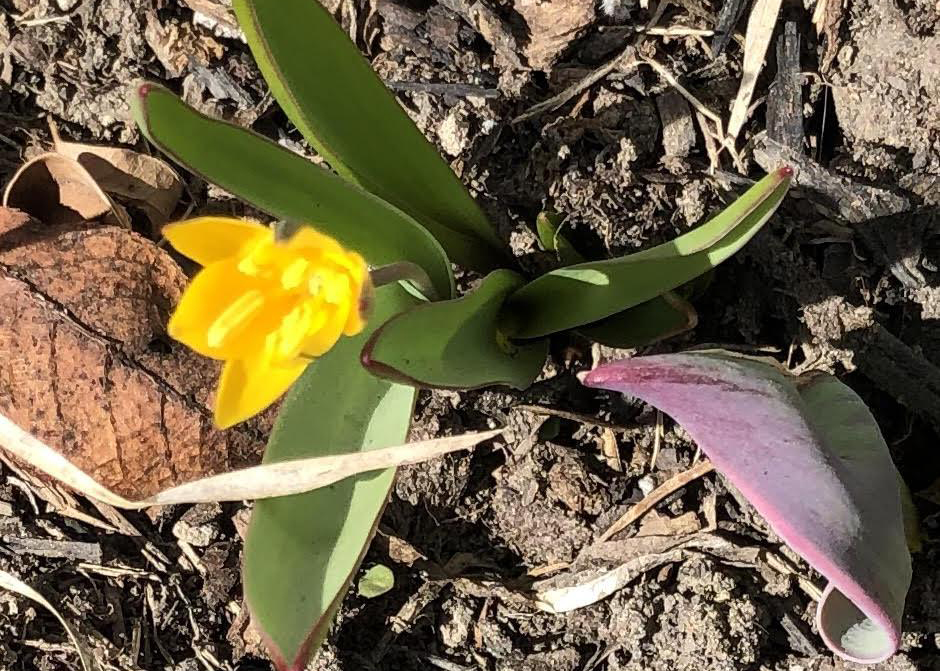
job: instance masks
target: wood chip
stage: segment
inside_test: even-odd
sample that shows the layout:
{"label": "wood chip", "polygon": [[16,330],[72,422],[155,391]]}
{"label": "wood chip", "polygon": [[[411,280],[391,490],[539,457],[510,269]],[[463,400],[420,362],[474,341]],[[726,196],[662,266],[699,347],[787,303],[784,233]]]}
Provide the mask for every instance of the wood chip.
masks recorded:
{"label": "wood chip", "polygon": [[715,30],[715,34],[710,44],[713,55],[716,58],[721,55],[733,36],[737,24],[747,6],[747,0],[723,0],[721,8],[719,11]]}
{"label": "wood chip", "polygon": [[793,184],[811,191],[816,204],[830,210],[827,214],[837,216],[850,223],[857,224],[884,216],[897,214],[911,210],[911,203],[907,198],[892,191],[860,183],[835,173],[806,156],[765,136],[757,139],[754,148],[754,158],[762,168],[769,171],[783,164],[792,165],[795,171]]}
{"label": "wood chip", "polygon": [[609,467],[616,472],[623,472],[623,465],[620,455],[618,442],[613,430],[608,427],[603,427],[601,434],[601,448],[603,456]]}
{"label": "wood chip", "polygon": [[83,561],[87,562],[100,563],[102,558],[101,546],[97,543],[62,540],[56,540],[5,535],[1,538],[7,546],[17,552],[32,555]]}
{"label": "wood chip", "polygon": [[767,99],[767,131],[768,137],[795,152],[802,153],[804,141],[802,79],[800,64],[800,36],[795,22],[788,21],[777,40],[776,51],[777,73]]}
{"label": "wood chip", "polygon": [[[647,36],[641,31],[624,50],[605,64],[597,68],[558,94],[531,107],[526,111],[513,119],[512,123],[516,124],[560,107],[612,73],[618,70],[624,72],[635,67],[640,61],[637,55],[637,47],[645,42]],[[655,27],[659,22],[669,2],[663,1],[658,4],[652,16],[643,28],[648,29]]]}
{"label": "wood chip", "polygon": [[515,70],[524,70],[525,68],[518,55],[522,50],[509,27],[494,10],[480,0],[442,0],[440,4],[464,18],[493,48],[497,61],[502,61],[502,69]]}
{"label": "wood chip", "polygon": [[662,124],[662,141],[665,154],[667,158],[687,158],[696,144],[696,135],[691,110],[688,103],[677,91],[671,89],[656,98],[656,103]]}
{"label": "wood chip", "polygon": [[523,50],[530,66],[537,69],[548,69],[563,53],[568,46],[575,40],[595,21],[595,0],[555,0],[548,2],[541,0],[515,0],[513,7],[526,23],[528,28],[529,40]]}

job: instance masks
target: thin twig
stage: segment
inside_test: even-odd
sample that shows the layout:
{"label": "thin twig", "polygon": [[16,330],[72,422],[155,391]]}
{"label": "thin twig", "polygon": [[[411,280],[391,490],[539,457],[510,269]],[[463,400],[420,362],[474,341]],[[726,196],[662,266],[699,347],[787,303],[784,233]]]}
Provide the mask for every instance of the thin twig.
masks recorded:
{"label": "thin twig", "polygon": [[606,77],[617,69],[625,70],[635,67],[640,61],[635,55],[637,49],[645,40],[647,36],[646,31],[654,29],[661,19],[666,8],[670,4],[669,0],[663,0],[658,5],[649,21],[639,30],[637,35],[628,46],[609,62],[591,72],[585,77],[554,96],[533,106],[512,120],[511,124],[516,124],[562,106],[570,100]]}
{"label": "thin twig", "polygon": [[648,35],[665,36],[696,36],[707,37],[715,35],[715,31],[708,29],[701,29],[683,26],[670,26],[666,27],[654,27],[647,29],[642,29],[638,31]]}
{"label": "thin twig", "polygon": [[703,460],[690,468],[674,476],[655,489],[613,524],[598,538],[598,542],[606,541],[642,517],[666,497],[698,478],[714,470],[714,466],[709,460]]}
{"label": "thin twig", "polygon": [[645,58],[641,61],[653,68],[668,83],[687,99],[693,107],[715,123],[723,135],[723,123],[721,117],[702,103],[690,92],[683,86],[678,81],[668,68],[651,58]]}

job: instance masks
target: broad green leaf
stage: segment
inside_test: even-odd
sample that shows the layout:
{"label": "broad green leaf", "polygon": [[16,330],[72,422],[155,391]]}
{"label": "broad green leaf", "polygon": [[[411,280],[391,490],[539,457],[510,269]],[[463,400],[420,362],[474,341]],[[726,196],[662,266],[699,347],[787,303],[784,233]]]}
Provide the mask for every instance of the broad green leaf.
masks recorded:
{"label": "broad green leaf", "polygon": [[682,333],[695,327],[697,323],[697,314],[693,306],[675,292],[671,291],[604,319],[578,328],[578,332],[588,338],[603,345],[620,348],[635,348],[651,344]]}
{"label": "broad green leaf", "polygon": [[279,104],[309,142],[325,157],[336,171],[415,217],[438,239],[455,262],[485,271],[499,265],[504,248],[493,227],[433,146],[426,140],[337,23],[316,0],[235,0],[234,7],[256,61]]}
{"label": "broad green leaf", "polygon": [[476,289],[458,299],[422,304],[393,318],[379,328],[363,349],[361,362],[374,374],[404,383],[419,386],[467,389],[497,384],[507,384],[521,389],[530,385],[541,371],[547,351],[547,341],[521,344],[512,342],[497,329],[497,319],[505,298],[524,282],[517,274],[508,270],[497,270],[488,275]]}
{"label": "broad green leaf", "polygon": [[148,138],[179,163],[277,218],[309,224],[334,237],[347,247],[358,251],[374,266],[408,259],[425,269],[441,296],[453,295],[453,281],[450,264],[439,244],[424,228],[405,213],[374,195],[250,131],[225,122],[209,119],[188,106],[164,88],[149,83],[139,86],[133,105],[137,123]]}
{"label": "broad green leaf", "polygon": [[645,251],[615,259],[580,264],[552,271],[534,280],[512,295],[505,305],[502,317],[504,330],[515,338],[534,338],[595,322],[647,301],[690,281],[729,258],[754,236],[777,208],[787,192],[793,171],[787,167],[778,170],[761,180],[721,213],[698,228],[672,241]]}
{"label": "broad green leaf", "polygon": [[[359,475],[307,494],[257,501],[246,537],[244,561],[244,589],[251,615],[266,641],[277,668],[300,671],[319,646],[369,544],[393,482],[394,470]],[[312,364],[287,396],[267,446],[264,463],[379,448],[404,442],[410,422],[416,390],[375,378],[358,365],[358,355],[370,330],[360,336],[342,339],[329,353]],[[370,323],[378,324],[415,303],[398,285],[391,285],[377,289],[375,313]]]}
{"label": "broad green leaf", "polygon": [[395,581],[394,574],[390,568],[384,565],[378,564],[366,570],[358,582],[357,589],[358,594],[365,598],[375,598],[382,595],[393,589]]}
{"label": "broad green leaf", "polygon": [[536,223],[537,233],[542,246],[548,251],[555,252],[559,261],[565,265],[573,265],[587,261],[562,233],[561,229],[564,221],[564,216],[556,212],[544,211],[537,216]]}

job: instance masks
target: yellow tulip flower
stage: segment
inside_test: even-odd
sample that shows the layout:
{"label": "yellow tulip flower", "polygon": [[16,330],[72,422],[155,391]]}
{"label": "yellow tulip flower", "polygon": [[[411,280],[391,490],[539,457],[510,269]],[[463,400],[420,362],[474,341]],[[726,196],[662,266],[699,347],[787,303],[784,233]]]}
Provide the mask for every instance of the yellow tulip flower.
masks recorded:
{"label": "yellow tulip flower", "polygon": [[191,281],[168,324],[169,335],[201,354],[225,362],[215,399],[214,418],[219,428],[227,428],[264,410],[289,388],[313,359],[325,353],[344,335],[355,335],[364,328],[366,308],[372,289],[368,268],[361,255],[346,250],[335,240],[306,226],[285,240],[278,240],[273,229],[256,222],[224,217],[202,217],[164,226],[163,233],[176,250],[205,267]]}

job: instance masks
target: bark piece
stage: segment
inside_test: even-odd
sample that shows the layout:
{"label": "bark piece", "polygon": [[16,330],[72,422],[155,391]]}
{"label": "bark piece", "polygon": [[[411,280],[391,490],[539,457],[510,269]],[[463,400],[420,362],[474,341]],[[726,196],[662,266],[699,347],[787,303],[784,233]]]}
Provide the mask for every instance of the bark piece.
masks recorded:
{"label": "bark piece", "polygon": [[690,108],[685,99],[675,90],[671,89],[657,98],[656,102],[662,125],[662,141],[666,157],[681,158],[688,157],[695,144],[696,138],[694,125]]}
{"label": "bark piece", "polygon": [[802,152],[804,131],[803,125],[802,77],[800,71],[800,36],[795,22],[787,21],[784,30],[778,37],[776,45],[777,71],[774,85],[768,92],[767,124],[769,137],[796,152]]}
{"label": "bark piece", "polygon": [[758,138],[754,151],[754,159],[764,170],[772,170],[785,163],[795,167],[794,185],[813,192],[814,202],[827,208],[835,215],[850,223],[855,224],[883,216],[909,211],[912,205],[906,197],[881,188],[865,185],[833,172],[815,161],[796,152],[769,138]]}
{"label": "bark piece", "polygon": [[515,10],[525,19],[529,32],[529,41],[524,48],[524,53],[531,67],[539,69],[548,69],[595,19],[594,0],[515,0]]}
{"label": "bark piece", "polygon": [[746,0],[724,0],[718,15],[717,23],[711,44],[711,48],[715,58],[718,58],[724,50],[734,34],[734,30],[744,11],[747,6]]}
{"label": "bark piece", "polygon": [[507,25],[494,10],[480,0],[441,0],[440,4],[462,17],[471,26],[492,46],[498,61],[502,62],[500,69],[517,70],[523,70],[524,67],[518,55],[520,50],[515,37]]}

